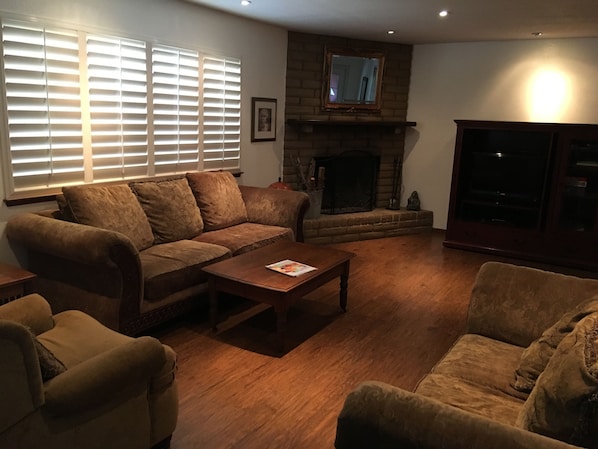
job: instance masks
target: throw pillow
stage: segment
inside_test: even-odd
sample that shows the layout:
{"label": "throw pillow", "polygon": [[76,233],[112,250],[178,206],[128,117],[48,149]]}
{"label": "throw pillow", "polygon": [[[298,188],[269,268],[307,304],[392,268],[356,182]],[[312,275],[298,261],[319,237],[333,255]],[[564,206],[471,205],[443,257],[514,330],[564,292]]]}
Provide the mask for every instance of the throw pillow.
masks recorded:
{"label": "throw pillow", "polygon": [[30,334],[33,340],[38,357],[42,379],[45,382],[66,371],[66,367],[61,361],[56,358],[54,354],[41,343],[39,341],[34,333],[29,329]]}
{"label": "throw pillow", "polygon": [[63,192],[75,220],[80,223],[121,233],[130,239],[138,250],[142,250],[152,246],[154,238],[147,218],[135,195],[128,185],[124,184],[101,186],[92,185],[63,187]]}
{"label": "throw pillow", "polygon": [[247,211],[245,205],[241,192],[236,181],[231,173],[223,171],[221,172],[207,172],[187,173],[187,178],[200,210],[206,231],[221,229],[248,221]]}
{"label": "throw pillow", "polygon": [[194,196],[186,178],[159,181],[135,182],[130,184],[138,199],[150,223],[154,236],[154,243],[158,244],[193,238],[201,233],[203,229],[203,221]]}
{"label": "throw pillow", "polygon": [[563,338],[543,372],[538,378],[535,386],[522,408],[516,422],[518,427],[579,446],[590,448],[598,446],[598,423],[595,418],[598,408],[598,313],[594,313],[582,319],[569,334]]}
{"label": "throw pillow", "polygon": [[544,332],[538,339],[533,342],[524,351],[521,357],[519,365],[515,372],[515,378],[511,385],[517,390],[527,393],[531,392],[539,375],[542,373],[557,347],[564,337],[570,333],[579,321],[588,315],[598,311],[598,295],[584,302],[580,303],[575,309],[567,313],[558,321]]}

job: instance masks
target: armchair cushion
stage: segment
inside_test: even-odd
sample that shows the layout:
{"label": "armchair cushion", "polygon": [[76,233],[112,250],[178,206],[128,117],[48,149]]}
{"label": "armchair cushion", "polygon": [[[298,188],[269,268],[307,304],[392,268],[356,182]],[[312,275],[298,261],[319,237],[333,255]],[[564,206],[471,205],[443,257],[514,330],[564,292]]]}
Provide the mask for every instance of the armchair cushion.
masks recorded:
{"label": "armchair cushion", "polygon": [[538,378],[535,386],[520,412],[516,422],[519,427],[580,446],[591,448],[598,447],[598,424],[595,419],[598,407],[598,313],[594,313],[582,319],[569,334],[562,339],[544,370]]}
{"label": "armchair cushion", "polygon": [[188,179],[182,178],[159,181],[135,182],[130,184],[147,216],[155,238],[154,244],[166,243],[195,237],[203,231],[203,221],[194,196],[189,186]]}
{"label": "armchair cushion", "polygon": [[248,221],[247,210],[239,187],[231,172],[222,172],[200,172],[188,173],[186,175],[202,215],[205,231],[211,231],[228,227]]}
{"label": "armchair cushion", "polygon": [[63,193],[68,203],[74,217],[79,223],[122,233],[130,239],[138,250],[148,248],[153,244],[154,238],[151,227],[145,214],[135,195],[129,186],[125,184],[107,186],[87,185],[63,187]]}
{"label": "armchair cushion", "polygon": [[46,402],[45,407],[48,412],[54,415],[65,415],[82,412],[113,400],[130,388],[137,388],[141,390],[148,388],[152,375],[158,372],[166,361],[164,350],[160,342],[154,338],[147,336],[134,339],[91,358],[79,364],[44,384],[44,389]]}
{"label": "armchair cushion", "polygon": [[598,295],[580,304],[571,311],[563,315],[555,324],[550,327],[536,340],[527,347],[522,354],[520,362],[515,372],[515,378],[512,385],[516,390],[529,393],[533,388],[538,377],[544,370],[551,357],[563,338],[573,330],[578,322],[588,315],[593,313],[598,312]]}

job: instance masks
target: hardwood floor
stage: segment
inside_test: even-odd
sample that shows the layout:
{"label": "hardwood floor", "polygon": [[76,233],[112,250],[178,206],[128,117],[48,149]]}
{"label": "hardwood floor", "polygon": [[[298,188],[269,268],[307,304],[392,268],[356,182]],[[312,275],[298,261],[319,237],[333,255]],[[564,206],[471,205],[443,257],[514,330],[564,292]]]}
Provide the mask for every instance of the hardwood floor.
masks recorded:
{"label": "hardwood floor", "polygon": [[[338,281],[332,281],[306,297],[289,313],[288,338],[290,350],[283,355],[275,356],[274,319],[273,311],[263,306],[253,307],[246,301],[230,298],[229,319],[216,336],[211,333],[207,311],[191,319],[179,321],[152,333],[162,341],[172,346],[178,354],[178,380],[180,399],[179,422],[171,443],[171,449],[270,449],[291,448],[312,449],[333,448],[336,420],[346,395],[361,381],[370,379],[384,381],[406,389],[412,389],[420,377],[434,365],[463,331],[471,287],[480,265],[487,260],[510,260],[443,247],[444,232],[434,231],[428,233],[331,245],[357,254],[351,263],[347,314],[341,312],[338,303]],[[520,261],[514,263],[588,276],[592,274]]]}

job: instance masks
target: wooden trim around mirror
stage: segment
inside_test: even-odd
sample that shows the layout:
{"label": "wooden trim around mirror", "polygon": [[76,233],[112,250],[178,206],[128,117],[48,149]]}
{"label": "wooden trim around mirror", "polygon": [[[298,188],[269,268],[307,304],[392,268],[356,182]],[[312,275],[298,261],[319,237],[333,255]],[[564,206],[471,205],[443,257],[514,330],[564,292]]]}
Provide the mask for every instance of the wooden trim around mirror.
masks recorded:
{"label": "wooden trim around mirror", "polygon": [[385,55],[381,52],[342,48],[326,48],[325,52],[322,94],[322,110],[341,110],[349,112],[354,111],[379,111],[381,107],[381,96]]}

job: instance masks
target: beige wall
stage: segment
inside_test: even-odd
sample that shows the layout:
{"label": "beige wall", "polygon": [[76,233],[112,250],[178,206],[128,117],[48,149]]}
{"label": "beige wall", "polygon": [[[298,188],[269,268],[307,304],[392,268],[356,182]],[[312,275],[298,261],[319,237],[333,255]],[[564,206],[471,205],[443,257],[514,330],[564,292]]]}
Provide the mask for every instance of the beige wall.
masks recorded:
{"label": "beige wall", "polygon": [[[64,26],[82,26],[106,33],[114,32],[124,36],[154,39],[169,44],[184,46],[189,45],[218,54],[242,58],[242,169],[244,173],[239,182],[248,185],[267,186],[281,175],[282,151],[284,136],[284,109],[287,37],[286,30],[214,11],[177,0],[3,0],[0,4],[0,15],[10,15],[15,18],[32,16]],[[252,143],[250,139],[251,121],[251,97],[278,98],[277,123],[277,141]],[[0,262],[16,263],[17,259],[5,236],[6,221],[12,214],[51,207],[53,203],[46,203],[8,208],[3,202],[0,207]],[[4,183],[0,182],[0,197],[4,199]]]}
{"label": "beige wall", "polygon": [[446,229],[456,129],[453,119],[463,119],[579,123],[598,123],[598,39],[542,40],[523,41],[420,45],[414,47],[409,97],[408,120],[417,121],[417,127],[407,131],[403,177],[404,190],[402,205],[413,189],[418,191],[423,208],[434,211],[434,228]]}

